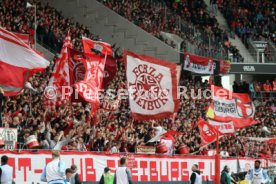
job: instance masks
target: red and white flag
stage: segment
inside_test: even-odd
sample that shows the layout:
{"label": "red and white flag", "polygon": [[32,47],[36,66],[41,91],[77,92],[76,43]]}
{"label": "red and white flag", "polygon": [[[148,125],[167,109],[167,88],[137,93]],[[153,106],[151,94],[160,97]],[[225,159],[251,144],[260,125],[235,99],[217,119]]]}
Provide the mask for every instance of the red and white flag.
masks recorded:
{"label": "red and white flag", "polygon": [[208,118],[208,123],[214,127],[215,127],[217,131],[221,132],[223,134],[233,134],[235,133],[235,129],[233,121],[227,122],[221,122],[209,119]]}
{"label": "red and white flag", "polygon": [[255,108],[253,103],[251,99],[248,94],[238,93],[234,93],[228,90],[216,86],[212,86],[212,93],[213,101],[210,106],[207,112],[207,117],[216,121],[223,122],[229,122],[233,121],[235,129],[246,127],[258,123],[253,119],[255,112]]}
{"label": "red and white flag", "polygon": [[30,38],[29,34],[17,33],[13,33],[26,44],[30,46]]}
{"label": "red and white flag", "polygon": [[45,88],[44,94],[46,98],[47,104],[52,107],[58,106],[59,105],[63,105],[70,101],[71,93],[72,93],[71,88],[70,76],[69,67],[69,60],[68,53],[70,48],[72,48],[72,44],[70,34],[69,36],[69,32],[66,37],[60,54],[57,60],[56,59],[54,70],[52,75],[49,81],[48,87]]}
{"label": "red and white flag", "polygon": [[208,58],[200,56],[190,54],[186,52],[184,54],[185,61],[184,59],[184,70],[187,70],[195,73],[206,74],[213,74],[214,72],[214,65],[213,60],[212,58]]}
{"label": "red and white flag", "polygon": [[217,138],[220,134],[214,127],[206,122],[202,119],[199,119],[198,122],[197,122],[203,146],[206,145],[207,145],[217,140]]}
{"label": "red and white flag", "polygon": [[159,119],[173,115],[178,109],[177,89],[176,64],[172,63],[148,56],[140,55],[128,51],[124,51],[124,58],[129,91],[129,102],[133,118],[137,120],[142,120]]}
{"label": "red and white flag", "polygon": [[107,43],[99,41],[95,41],[85,37],[82,37],[82,41],[84,49],[84,52],[87,53],[93,54],[96,53],[100,53],[104,55],[105,55],[105,54],[113,56],[112,55],[113,53],[111,45]]}
{"label": "red and white flag", "polygon": [[26,44],[19,38],[14,34],[0,27],[0,74],[1,72],[0,79],[0,86],[5,92],[5,96],[13,96],[18,94],[24,87],[25,82],[31,77],[34,73],[42,71],[50,64],[46,59],[42,57],[32,50],[29,45]]}
{"label": "red and white flag", "polygon": [[106,57],[103,58],[102,56],[98,55],[85,55],[88,57],[84,58],[80,58],[80,61],[82,61],[85,67],[85,72],[86,70],[85,76],[83,80],[76,83],[74,86],[77,92],[81,95],[84,100],[91,103],[91,114],[94,114],[96,111],[100,106],[99,95],[101,87],[102,89],[102,84],[104,73],[104,68]]}

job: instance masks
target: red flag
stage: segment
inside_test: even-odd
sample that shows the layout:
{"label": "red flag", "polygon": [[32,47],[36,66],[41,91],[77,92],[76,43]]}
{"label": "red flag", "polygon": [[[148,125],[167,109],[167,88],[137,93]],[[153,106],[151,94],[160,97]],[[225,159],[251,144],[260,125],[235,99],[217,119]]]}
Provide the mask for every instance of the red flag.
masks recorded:
{"label": "red flag", "polygon": [[106,55],[104,54],[111,55],[112,57],[113,52],[110,44],[104,42],[98,41],[94,41],[88,38],[84,37],[82,37],[82,41],[84,49],[84,52],[87,53],[93,54],[98,53],[102,53],[100,54]]}
{"label": "red flag", "polygon": [[70,80],[70,84],[73,88],[71,99],[72,102],[85,102],[85,101],[76,91],[73,85],[78,82],[83,80],[86,72],[84,64],[81,60],[82,59],[86,58],[84,54],[82,52],[71,49],[69,49],[69,62]]}
{"label": "red flag", "polygon": [[116,74],[117,67],[116,66],[116,60],[113,56],[109,55],[108,55],[106,59],[106,61],[104,69],[103,87],[104,88],[106,88],[107,87],[109,82],[113,80]]}
{"label": "red flag", "polygon": [[127,51],[124,52],[124,57],[128,87],[130,91],[129,101],[131,110],[131,114],[135,120],[139,120],[162,119],[162,118],[171,116],[175,112],[177,112],[178,108],[177,89],[176,64],[148,56],[140,55]]}
{"label": "red flag", "polygon": [[49,83],[44,92],[48,105],[53,106],[63,105],[70,101],[71,93],[71,87],[69,67],[69,60],[68,56],[69,48],[73,47],[72,46],[71,39],[69,32],[66,37],[60,54],[58,58],[55,63],[55,67],[52,75],[49,81]]}
{"label": "red flag", "polygon": [[74,86],[76,90],[85,100],[86,101],[91,103],[91,115],[93,116],[99,107],[100,107],[99,94],[102,84],[104,69],[104,68],[106,57],[104,58],[98,55],[87,55],[86,54],[87,58],[79,58],[80,61],[82,61],[85,67],[85,71],[86,71],[84,79],[74,84]]}
{"label": "red flag", "polygon": [[207,145],[215,141],[216,141],[217,138],[220,134],[215,128],[206,122],[202,119],[199,119],[198,122],[197,122],[200,133],[201,138],[202,142],[203,145]]}
{"label": "red flag", "polygon": [[184,70],[187,70],[195,73],[206,74],[213,74],[214,72],[214,66],[213,59],[211,58],[202,57],[202,56],[193,55],[189,53],[185,52],[184,55],[185,58],[184,63]]}
{"label": "red flag", "polygon": [[223,122],[228,122],[233,121],[235,129],[246,127],[258,123],[253,119],[255,112],[255,108],[253,103],[248,94],[238,93],[234,93],[230,91],[216,86],[212,86],[213,100],[207,112],[207,117],[216,121]]}
{"label": "red flag", "polygon": [[1,72],[0,81],[0,86],[5,92],[5,96],[13,96],[18,94],[24,87],[25,82],[31,77],[34,73],[42,71],[50,64],[46,59],[42,57],[32,50],[32,48],[14,34],[0,27],[0,74]]}

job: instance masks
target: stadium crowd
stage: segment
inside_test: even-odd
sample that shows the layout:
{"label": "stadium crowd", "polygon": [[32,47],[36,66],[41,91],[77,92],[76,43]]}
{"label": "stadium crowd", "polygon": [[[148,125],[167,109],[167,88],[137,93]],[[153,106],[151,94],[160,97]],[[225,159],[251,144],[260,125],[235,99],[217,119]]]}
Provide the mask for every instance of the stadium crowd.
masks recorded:
{"label": "stadium crowd", "polygon": [[161,31],[167,32],[178,35],[193,46],[195,54],[222,59],[226,59],[227,52],[233,53],[234,62],[242,62],[242,58],[237,49],[229,41],[227,33],[219,28],[215,16],[208,13],[206,6],[203,0],[199,1],[177,1],[173,0],[155,1],[142,1],[134,0],[136,1],[127,0],[129,1],[107,0],[98,0],[109,8],[116,12],[127,19],[140,27],[175,48],[175,43],[171,42],[161,36]]}
{"label": "stadium crowd", "polygon": [[236,1],[223,1],[220,8],[228,22],[228,23],[231,28],[238,36],[242,38],[242,41],[247,45],[248,38],[259,39],[262,37],[269,39],[275,43],[276,41],[275,29],[276,24],[275,9],[276,7],[272,0],[259,1],[243,0],[243,1],[240,0]]}
{"label": "stadium crowd", "polygon": [[[171,130],[181,131],[181,135],[176,135],[174,146],[176,154],[180,146],[187,146],[187,153],[200,154],[208,154],[208,150],[215,149],[213,144],[201,149],[201,141],[198,129],[196,124],[198,117],[205,117],[206,110],[211,100],[206,99],[186,98],[181,95],[179,109],[175,118],[172,117],[157,121],[134,121],[130,115],[128,100],[121,100],[117,109],[113,112],[100,108],[95,117],[91,119],[89,103],[72,103],[52,109],[44,105],[43,92],[49,80],[54,64],[52,60],[50,67],[43,72],[33,75],[29,80],[35,90],[26,89],[19,95],[15,97],[4,98],[3,103],[2,122],[1,127],[17,128],[18,132],[18,149],[28,149],[26,146],[26,139],[31,135],[35,135],[39,141],[40,149],[56,149],[86,151],[104,151],[113,153],[122,152],[135,152],[137,146],[142,145],[152,146],[154,144],[147,142],[158,133]],[[85,26],[75,23],[70,19],[63,18],[59,12],[47,5],[43,7],[38,0],[36,2],[38,9],[38,19],[37,36],[38,40],[49,46],[57,52],[60,50],[66,33],[70,27],[74,48],[78,50],[82,50],[80,40],[82,34],[95,40],[100,40],[98,36],[91,34]],[[238,141],[237,136],[252,137],[276,136],[276,122],[275,109],[276,103],[275,99],[267,98],[254,100],[257,108],[256,118],[259,122],[258,124],[238,131],[236,136],[231,136],[221,138],[220,146],[222,151],[227,151],[230,156],[244,155],[248,153],[249,146],[247,144],[246,138],[242,138]],[[0,8],[0,25],[11,31],[25,33],[33,34],[34,29],[33,9],[25,9],[26,1],[2,0]],[[151,31],[155,29],[154,35],[158,36],[160,28],[156,27],[153,29],[152,25],[157,25],[161,26],[162,30],[171,29],[173,31],[180,32],[173,20],[169,21],[171,24],[163,25],[160,15],[150,14],[151,19],[140,20],[139,15],[145,16],[150,13],[153,9],[144,9],[149,12],[131,11],[131,6],[139,6],[137,2],[133,4],[129,2],[129,7],[125,9],[117,9],[114,5],[115,10],[121,11],[131,18],[133,16],[139,25]],[[116,51],[115,55],[117,59],[117,72],[115,78],[109,82],[108,89],[119,89],[126,80],[124,66],[121,60],[120,53]],[[180,80],[180,86],[186,86],[190,94],[192,89],[204,89],[208,88],[208,81],[201,82],[183,74]],[[261,150],[264,155],[270,156],[276,153],[275,146],[261,143]],[[106,98],[105,100],[115,100]]]}

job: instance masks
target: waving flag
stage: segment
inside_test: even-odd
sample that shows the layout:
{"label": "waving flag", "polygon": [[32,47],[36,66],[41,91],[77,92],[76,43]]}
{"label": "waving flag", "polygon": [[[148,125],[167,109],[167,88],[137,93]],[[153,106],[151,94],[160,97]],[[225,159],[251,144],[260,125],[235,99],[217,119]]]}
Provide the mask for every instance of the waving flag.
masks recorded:
{"label": "waving flag", "polygon": [[74,84],[74,86],[76,90],[81,96],[84,100],[91,103],[91,115],[93,116],[97,110],[100,106],[99,95],[100,89],[102,88],[102,84],[104,72],[104,67],[106,59],[99,55],[86,55],[86,58],[79,58],[80,61],[82,61],[85,67],[85,71],[86,71],[84,79]]}
{"label": "waving flag", "polygon": [[82,41],[84,49],[84,52],[87,53],[93,54],[94,53],[100,53],[104,55],[106,55],[104,54],[111,55],[112,57],[113,52],[110,44],[104,42],[98,41],[94,41],[88,38],[84,37],[82,37]]}
{"label": "waving flag", "polygon": [[20,39],[27,45],[30,45],[30,38],[29,34],[17,33],[12,33],[14,34]]}
{"label": "waving flag", "polygon": [[178,110],[177,89],[176,64],[172,63],[148,56],[140,55],[127,51],[124,52],[124,57],[128,87],[130,92],[129,101],[132,115],[134,119],[140,120],[159,119],[170,116]]}
{"label": "waving flag", "polygon": [[258,123],[253,119],[255,112],[255,108],[253,103],[248,94],[234,93],[225,89],[216,86],[212,86],[213,100],[207,112],[207,117],[216,121],[223,122],[228,122],[233,121],[235,129],[236,128],[242,128]]}
{"label": "waving flag", "polygon": [[187,70],[195,73],[206,74],[213,74],[214,72],[214,65],[213,60],[212,58],[208,58],[200,56],[190,54],[186,52],[184,54],[185,61],[184,59],[184,70]]}
{"label": "waving flag", "polygon": [[202,142],[202,145],[207,145],[215,141],[216,141],[217,138],[220,134],[214,127],[206,122],[202,119],[199,119],[197,123],[198,125],[199,130]]}
{"label": "waving flag", "polygon": [[53,106],[63,105],[70,101],[71,93],[72,93],[70,89],[71,84],[70,80],[69,63],[69,59],[68,54],[69,50],[72,46],[71,39],[69,32],[66,37],[60,54],[57,60],[56,59],[54,70],[52,75],[49,81],[49,83],[44,92],[46,99],[46,103],[50,106],[55,107]]}
{"label": "waving flag", "polygon": [[13,96],[18,94],[24,87],[25,82],[35,73],[43,70],[50,64],[47,60],[36,53],[30,46],[26,44],[14,34],[0,27],[0,74],[1,72],[0,79],[0,86],[5,92],[5,96]]}
{"label": "waving flag", "polygon": [[215,127],[217,131],[221,132],[223,134],[233,134],[235,133],[235,129],[233,121],[225,122],[221,122],[209,119],[208,118],[208,123],[214,127]]}

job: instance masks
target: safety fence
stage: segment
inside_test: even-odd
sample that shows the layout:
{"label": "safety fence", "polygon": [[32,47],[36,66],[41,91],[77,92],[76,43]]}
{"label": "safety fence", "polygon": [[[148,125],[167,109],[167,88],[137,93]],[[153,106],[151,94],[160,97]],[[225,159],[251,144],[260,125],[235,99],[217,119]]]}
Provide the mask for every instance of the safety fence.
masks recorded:
{"label": "safety fence", "polygon": [[[203,181],[212,183],[215,178],[215,156],[167,156],[157,155],[135,154],[110,154],[90,152],[73,152],[61,152],[61,161],[65,161],[66,167],[71,167],[71,164],[76,164],[78,168],[78,173],[80,174],[83,181],[95,182],[99,181],[105,167],[109,167],[113,173],[119,165],[119,159],[124,156],[128,159],[128,166],[131,170],[132,176],[134,182],[167,182],[172,181],[176,182],[183,181],[189,181],[189,178],[192,172],[191,168],[193,164],[198,164]],[[14,168],[13,173],[13,177],[16,183],[38,183],[43,169],[47,163],[51,161],[51,151],[45,151],[31,152],[29,151],[0,151],[0,155],[7,155],[9,158],[9,164]],[[254,158],[244,158],[241,157],[237,158],[224,158],[220,159],[220,166],[221,171],[225,165],[229,166],[232,172],[237,173],[235,172],[247,171],[254,167]],[[261,159],[263,167],[273,169],[275,170],[275,160],[267,158],[268,159]]]}

